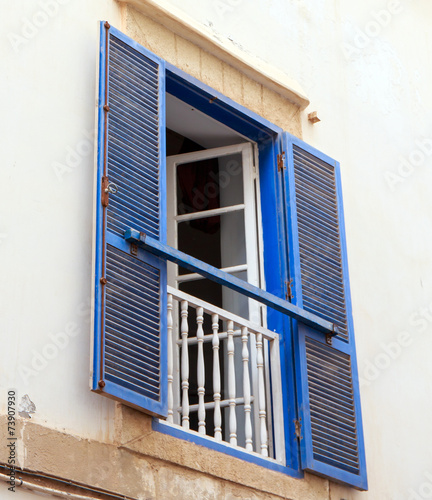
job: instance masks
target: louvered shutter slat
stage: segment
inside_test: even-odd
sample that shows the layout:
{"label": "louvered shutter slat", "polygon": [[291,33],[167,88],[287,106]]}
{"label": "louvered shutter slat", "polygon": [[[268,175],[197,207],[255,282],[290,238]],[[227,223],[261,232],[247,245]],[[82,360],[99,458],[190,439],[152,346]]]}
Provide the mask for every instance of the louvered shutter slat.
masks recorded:
{"label": "louvered shutter slat", "polygon": [[285,176],[285,186],[291,246],[290,251],[290,273],[294,280],[294,301],[297,305],[330,321],[338,326],[339,332],[329,346],[324,335],[298,322],[294,322],[295,359],[301,433],[300,447],[302,468],[361,489],[367,489],[367,485],[358,381],[349,294],[338,164],[290,135],[286,134],[284,142],[288,160],[288,167]]}
{"label": "louvered shutter slat", "polygon": [[[101,45],[99,103],[97,228],[95,340],[94,351],[93,389],[156,415],[166,415],[166,347],[163,333],[166,325],[166,262],[140,249],[133,249],[124,239],[125,230],[131,228],[144,232],[165,243],[165,187],[163,154],[164,150],[164,71],[163,62],[114,28],[101,24]],[[109,194],[108,206],[102,207],[102,177],[106,177],[117,186],[117,192]]]}

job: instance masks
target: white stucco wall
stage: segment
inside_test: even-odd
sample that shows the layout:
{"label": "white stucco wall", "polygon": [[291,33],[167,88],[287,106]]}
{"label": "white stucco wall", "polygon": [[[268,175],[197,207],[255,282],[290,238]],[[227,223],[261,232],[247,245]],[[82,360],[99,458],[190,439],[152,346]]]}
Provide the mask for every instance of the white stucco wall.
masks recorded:
{"label": "white stucco wall", "polygon": [[[334,498],[396,500],[432,497],[432,439],[430,431],[432,412],[432,364],[429,359],[432,348],[432,275],[431,271],[432,223],[431,188],[432,184],[432,132],[430,121],[432,102],[430,87],[432,81],[430,20],[432,15],[432,3],[425,1],[387,1],[344,2],[330,1],[298,2],[229,0],[196,3],[192,0],[169,0],[168,2],[213,30],[216,37],[227,37],[236,45],[285,71],[302,85],[312,103],[304,114],[304,139],[341,162],[352,299],[361,384],[369,483],[369,493],[360,493],[332,486]],[[316,110],[322,121],[312,126],[307,120],[307,112]]]}
{"label": "white stucco wall", "polygon": [[[279,68],[302,85],[312,103],[304,114],[304,139],[341,162],[352,297],[362,391],[363,412],[370,491],[364,494],[332,485],[333,499],[403,500],[432,497],[432,435],[429,431],[432,413],[432,275],[430,268],[432,245],[432,132],[430,121],[432,106],[432,37],[430,27],[432,4],[426,0],[344,2],[319,0],[312,2],[261,0],[166,0],[163,4],[172,5],[214,31],[215,36],[229,39],[238,47]],[[0,134],[2,138],[0,180],[0,329],[3,347],[0,356],[1,413],[7,408],[4,389],[15,388],[20,397],[27,393],[36,405],[34,421],[97,439],[112,433],[113,403],[88,391],[89,355],[89,305],[91,261],[93,165],[94,95],[98,34],[97,21],[104,18],[121,28],[121,12],[112,0],[5,1],[0,1],[0,56],[2,60]],[[307,121],[307,112],[316,110],[322,121],[314,126]],[[44,25],[44,4],[52,7]],[[53,335],[61,345],[55,348]]]}
{"label": "white stucco wall", "polygon": [[[93,154],[96,66],[98,47],[98,20],[107,18],[121,26],[120,11],[116,3],[109,1],[66,0],[2,2],[0,19],[2,74],[0,81],[1,108],[0,135],[2,139],[0,179],[1,240],[0,245],[0,327],[2,342],[0,381],[1,389],[15,388],[20,398],[27,393],[36,406],[34,422],[52,425],[84,436],[101,437],[112,431],[110,423],[114,403],[89,392],[89,355],[90,291],[94,161]],[[6,396],[2,389],[0,412],[5,412]]]}

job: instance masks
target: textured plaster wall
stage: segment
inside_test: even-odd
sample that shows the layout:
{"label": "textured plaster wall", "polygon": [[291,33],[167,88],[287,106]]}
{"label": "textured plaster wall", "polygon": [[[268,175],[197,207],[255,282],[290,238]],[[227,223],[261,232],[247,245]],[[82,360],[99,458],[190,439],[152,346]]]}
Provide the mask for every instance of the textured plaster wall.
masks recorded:
{"label": "textured plaster wall", "polygon": [[[114,468],[130,489],[136,480],[151,497],[166,484],[166,499],[184,487],[202,497],[253,498],[275,498],[282,490],[288,499],[403,500],[428,497],[432,483],[431,438],[432,381],[432,274],[429,267],[432,244],[432,133],[431,124],[432,38],[430,31],[432,4],[426,0],[345,2],[332,0],[300,1],[222,0],[218,1],[168,0],[158,3],[179,8],[221,40],[280,69],[302,85],[312,103],[305,112],[248,76],[142,14],[109,0],[55,0],[37,3],[29,0],[1,1],[0,27],[3,76],[0,80],[1,103],[0,198],[0,329],[3,348],[0,355],[0,413],[5,413],[6,389],[16,389],[19,399],[27,393],[37,408],[23,430],[20,452],[21,465],[95,484],[106,476],[104,487],[119,488]],[[148,418],[121,408],[88,390],[90,317],[94,112],[98,34],[97,21],[105,18],[153,51],[252,110],[304,139],[341,162],[354,316],[357,337],[370,491],[364,494],[309,476],[301,481],[243,466],[237,477],[236,461],[150,431]],[[105,457],[105,475],[90,468],[95,456]],[[305,116],[315,109],[322,121],[312,126]],[[201,457],[196,465],[189,462],[194,455]],[[185,470],[177,466],[181,461],[189,463]]]}
{"label": "textured plaster wall", "polygon": [[301,125],[299,108],[284,97],[263,85],[253,80],[240,71],[204,50],[184,37],[178,35],[126,4],[126,33],[131,37],[161,57],[218,91],[284,129],[296,135],[301,137]]}
{"label": "textured plaster wall", "polygon": [[3,97],[0,130],[5,147],[1,149],[0,208],[4,216],[0,223],[0,268],[1,276],[0,327],[5,348],[1,353],[0,384],[4,392],[0,400],[0,412],[6,411],[6,389],[16,389],[18,401],[27,393],[36,408],[32,416],[34,422],[95,439],[110,440],[113,432],[114,402],[89,392],[90,341],[94,166],[95,104],[99,31],[98,20],[106,19],[161,56],[265,117],[299,135],[301,131],[298,107],[274,92],[252,81],[238,71],[142,15],[113,1],[55,0],[38,3],[20,0],[13,3],[2,3],[0,54],[4,63],[4,74],[0,86]]}
{"label": "textured plaster wall", "polygon": [[[25,467],[32,471],[41,471],[52,476],[63,477],[75,482],[140,499],[187,500],[222,499],[277,500],[281,499],[304,500],[329,500],[329,482],[308,474],[304,479],[295,479],[222,454],[151,430],[151,417],[117,404],[115,438],[109,443],[87,439],[22,420],[18,422],[21,450],[20,459],[24,458],[21,452],[25,448]],[[0,420],[1,435],[6,434],[6,420],[3,416]],[[7,462],[7,451],[0,447],[0,462]],[[0,481],[0,498],[7,493],[7,485]],[[23,489],[17,488],[19,500]]]}
{"label": "textured plaster wall", "polygon": [[[302,85],[311,102],[302,117],[304,139],[341,162],[351,286],[359,363],[368,467],[369,493],[361,493],[331,485],[332,500],[406,500],[412,498],[429,498],[432,490],[432,436],[430,429],[432,410],[432,365],[429,358],[432,348],[432,275],[431,271],[432,227],[431,187],[432,183],[432,96],[431,33],[432,3],[426,0],[345,2],[331,0],[299,1],[223,0],[219,1],[167,0],[159,3],[179,9],[212,32],[216,39],[230,40],[233,45],[283,70]],[[307,122],[307,112],[316,110],[322,121],[314,126]]]}
{"label": "textured plaster wall", "polygon": [[[18,427],[17,458],[19,467],[35,470],[141,498],[283,498],[284,492],[299,500],[306,495],[313,500],[328,499],[328,482],[312,476],[300,481],[278,473],[264,474],[261,468],[152,431],[150,418],[138,412],[133,412],[89,391],[91,316],[91,281],[96,67],[100,19],[105,19],[154,51],[238,102],[298,135],[301,131],[298,107],[279,95],[142,15],[114,2],[94,2],[59,0],[37,4],[23,0],[7,6],[7,16],[1,17],[3,40],[0,50],[6,69],[6,78],[1,81],[3,118],[0,129],[6,146],[2,150],[1,211],[8,216],[2,219],[0,248],[2,281],[0,323],[4,346],[1,356],[1,385],[0,413],[6,413],[7,390],[16,390],[17,408],[26,394],[26,412],[17,417]],[[20,488],[15,498],[32,498],[33,493]],[[0,462],[7,462],[7,448],[1,446]],[[0,497],[7,493],[7,484],[0,482]],[[3,423],[1,435],[7,434]]]}
{"label": "textured plaster wall", "polygon": [[112,424],[114,403],[89,392],[91,260],[93,197],[96,65],[98,46],[98,20],[108,18],[121,27],[121,11],[118,5],[110,0],[54,0],[50,2],[23,0],[9,2],[2,0],[0,4],[0,58],[2,62],[2,75],[0,79],[1,109],[0,132],[2,147],[0,151],[0,234],[0,332],[2,348],[0,354],[0,414],[6,411],[6,390],[14,388],[19,400],[27,393],[37,408],[31,420],[41,425],[46,425],[96,439],[108,439],[113,432]]}

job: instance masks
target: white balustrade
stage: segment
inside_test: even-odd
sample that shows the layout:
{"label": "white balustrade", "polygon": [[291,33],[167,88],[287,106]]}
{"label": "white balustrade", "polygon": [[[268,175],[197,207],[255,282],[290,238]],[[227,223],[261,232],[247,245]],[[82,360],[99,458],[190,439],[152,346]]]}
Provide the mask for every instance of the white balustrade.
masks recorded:
{"label": "white balustrade", "polygon": [[266,419],[265,389],[264,372],[264,364],[263,347],[262,334],[258,334],[256,338],[257,358],[258,380],[258,399],[259,411],[260,429],[260,433],[261,455],[268,456],[267,430]]}
{"label": "white balustrade", "polygon": [[197,389],[199,403],[198,401],[198,430],[200,434],[206,434],[205,413],[204,399],[205,393],[205,372],[204,361],[203,340],[204,337],[203,324],[204,319],[203,314],[203,308],[199,307],[197,310],[197,332],[198,350],[197,373],[198,391]]}
{"label": "white balustrade", "polygon": [[167,421],[171,423],[173,422],[173,355],[173,351],[174,347],[173,342],[173,316],[172,312],[173,308],[173,299],[172,294],[168,294],[167,301],[167,308],[168,312],[167,319],[167,332],[168,336],[167,340],[168,344],[167,348],[168,366],[168,372],[167,376],[168,384],[168,410]]}
{"label": "white balustrade", "polygon": [[234,325],[233,321],[229,320],[227,324],[227,345],[228,367],[228,381],[229,413],[229,430],[230,444],[237,445],[237,430],[236,409],[236,405],[235,401],[236,393],[235,367],[234,356],[234,341],[233,337]]}
{"label": "white balustrade", "polygon": [[213,335],[212,339],[213,357],[213,383],[214,415],[214,436],[217,441],[222,441],[222,419],[220,402],[221,400],[221,381],[220,372],[219,349],[220,344],[219,335],[219,318],[218,314],[212,314],[212,327]]}
{"label": "white balustrade", "polygon": [[242,328],[242,350],[243,372],[243,387],[244,401],[245,423],[245,446],[247,451],[253,451],[252,429],[251,414],[251,391],[250,387],[249,364],[248,335],[248,329],[244,325]]}
{"label": "white balustrade", "polygon": [[181,303],[181,326],[182,348],[181,368],[182,376],[182,381],[181,385],[182,389],[182,426],[187,429],[189,429],[189,361],[188,338],[188,333],[189,329],[188,324],[188,301],[184,300]]}
{"label": "white balustrade", "polygon": [[[248,452],[256,452],[265,457],[269,456],[268,436],[274,434],[274,443],[270,448],[279,462],[283,463],[284,448],[283,419],[276,413],[272,416],[272,410],[278,411],[282,408],[278,334],[256,325],[247,320],[168,286],[168,422],[172,423],[177,420],[175,415],[181,415],[181,424],[183,428],[196,430],[202,435],[210,436],[220,443],[224,438],[233,446],[242,446]],[[173,383],[175,362],[174,353],[181,356],[181,386]],[[180,331],[174,336],[173,301],[180,303]],[[196,310],[196,336],[189,324],[188,315],[189,308]],[[206,380],[205,362],[213,361],[212,380]],[[174,391],[181,391],[181,406],[173,408],[173,401],[180,401],[172,396]],[[196,367],[196,379],[190,380],[189,366]],[[241,347],[241,359],[235,355],[236,346],[235,337]],[[271,359],[271,366],[269,366],[264,347],[266,340]],[[269,435],[267,414],[269,413],[273,427]],[[272,375],[272,395],[268,381],[270,371]],[[252,376],[257,382],[252,393],[251,386]],[[220,331],[221,320],[226,326],[226,331]],[[213,416],[213,429],[206,428]],[[225,399],[222,399],[222,385],[226,388]],[[197,404],[190,404],[190,398],[197,400]],[[225,354],[221,347],[221,342],[225,343]],[[211,386],[214,393],[206,395]],[[226,407],[224,420],[221,411]],[[254,425],[257,435],[254,437]],[[252,343],[251,336],[256,340]],[[173,349],[178,345],[180,349]]]}

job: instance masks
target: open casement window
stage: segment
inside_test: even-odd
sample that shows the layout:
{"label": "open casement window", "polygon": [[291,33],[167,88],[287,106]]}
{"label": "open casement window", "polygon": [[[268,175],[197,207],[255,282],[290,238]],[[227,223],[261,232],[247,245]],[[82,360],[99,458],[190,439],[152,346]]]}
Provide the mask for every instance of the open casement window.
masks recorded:
{"label": "open casement window", "polygon": [[[172,342],[167,342],[172,329],[172,296],[182,307],[191,295],[168,285],[167,260],[179,265],[178,269],[171,265],[171,285],[204,282],[198,275],[227,289],[218,310],[224,317],[227,339],[241,309],[241,300],[232,314],[231,290],[258,303],[258,327],[251,317],[244,319],[241,335],[254,332],[258,347],[257,359],[262,359],[262,338],[268,339],[269,351],[264,362],[271,367],[264,378],[261,366],[259,385],[278,395],[267,408],[269,419],[267,430],[261,407],[255,416],[256,434],[262,433],[260,448],[266,448],[266,433],[276,436],[274,460],[285,472],[299,475],[301,468],[365,490],[366,484],[364,454],[343,225],[338,165],[270,123],[176,69],[106,23],[101,23],[100,68],[98,115],[98,165],[96,183],[95,296],[92,390],[175,423],[174,411],[181,411],[185,422],[184,408],[172,408],[172,371],[167,370]],[[208,147],[207,152],[191,152],[186,163],[191,165],[196,158],[217,156],[219,173],[225,169],[223,157],[241,154],[244,167],[252,158],[250,174],[243,173],[244,200],[236,200],[234,190],[221,196],[210,217],[195,216],[189,209],[169,208],[176,225],[167,245],[166,126],[166,95],[177,99],[236,132],[242,141]],[[203,255],[193,256],[194,247],[187,247],[191,233],[186,231],[182,244],[178,238],[178,226],[188,220],[207,238],[220,225],[220,263],[211,266]],[[270,292],[260,289],[259,258],[256,211],[249,199],[258,206],[255,189],[247,188],[249,174],[260,187],[265,281]],[[229,234],[240,227],[233,221],[241,215],[247,224],[254,218],[254,230],[245,235],[245,257],[230,244]],[[177,190],[173,183],[182,183],[187,195],[202,171],[186,166],[180,180],[171,181],[170,191]],[[196,299],[197,340],[199,335],[201,310],[211,315],[204,300]],[[292,277],[295,297],[289,303],[285,283]],[[268,330],[261,325],[261,310],[267,305]],[[285,152],[287,169],[280,169],[280,144]],[[247,445],[251,430],[244,432],[245,450],[256,451]],[[177,155],[168,161],[178,166],[184,163]],[[230,444],[238,445],[229,428]],[[225,372],[228,379],[233,370],[233,362]],[[230,407],[235,397],[228,396]],[[274,430],[284,426],[279,435]],[[206,176],[213,172],[210,164]]]}
{"label": "open casement window", "polygon": [[366,472],[358,380],[350,297],[339,164],[335,161],[290,135],[284,134],[284,148],[287,159],[287,168],[284,174],[284,182],[288,219],[290,277],[293,281],[293,303],[330,321],[338,327],[339,333],[333,337],[327,336],[297,321],[293,321],[294,331],[297,395],[299,408],[301,464],[303,469],[316,472],[330,478],[334,478],[362,489],[367,489]]}
{"label": "open casement window", "polygon": [[[168,244],[173,247],[216,267],[220,270],[259,287],[259,241],[257,224],[260,219],[255,207],[259,194],[256,190],[253,145],[247,141],[241,143],[167,156],[167,218]],[[261,305],[197,273],[190,273],[178,266],[168,263],[168,284],[181,291],[261,326]],[[237,444],[245,449],[247,438],[255,452],[260,452],[262,443],[255,437],[260,435],[260,414],[257,402],[248,402],[252,397],[245,397],[244,382],[241,375],[243,340],[237,333],[233,340],[234,353],[235,381],[232,387],[237,399],[235,411],[237,424],[236,433]],[[230,391],[229,358],[225,354],[228,350],[228,341],[220,337],[219,372],[216,376],[220,380],[221,396],[221,413],[217,416],[208,410],[205,419],[207,434],[213,435],[214,421],[220,419],[223,441],[230,442],[228,395]],[[208,407],[214,404],[214,394],[210,383],[216,380],[211,370],[215,363],[212,339],[207,336],[208,341],[203,343],[202,361],[208,372],[202,381],[207,381],[203,397],[205,403]],[[246,343],[247,357],[248,382],[251,386],[251,396],[259,392],[259,372],[256,365],[257,349],[255,336],[250,335]],[[189,387],[198,387],[195,336],[195,312],[192,308],[189,315],[189,340]],[[198,431],[198,390],[193,389],[189,398],[190,404],[187,425],[180,412],[173,412],[172,422]],[[180,381],[178,377],[174,381],[174,407],[182,408]],[[248,437],[242,424],[246,405],[251,406],[248,420],[250,427]],[[209,141],[198,128],[193,132],[189,121],[188,132],[205,143]],[[175,357],[173,364],[179,371],[182,366],[179,349],[174,345]],[[271,416],[272,402],[267,389],[266,412]],[[245,139],[235,136],[229,137],[226,132],[225,142]],[[206,334],[210,333],[210,316],[204,323]],[[268,439],[269,455],[273,456],[273,439]],[[269,380],[269,365],[265,363],[264,380]],[[221,331],[225,330],[226,324],[219,316]],[[171,143],[172,130],[167,138],[167,144]],[[266,419],[268,428],[271,424],[271,419]],[[181,130],[181,125],[177,125],[177,130]],[[265,342],[264,349],[269,349]]]}

